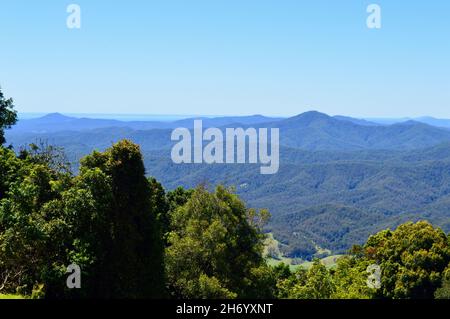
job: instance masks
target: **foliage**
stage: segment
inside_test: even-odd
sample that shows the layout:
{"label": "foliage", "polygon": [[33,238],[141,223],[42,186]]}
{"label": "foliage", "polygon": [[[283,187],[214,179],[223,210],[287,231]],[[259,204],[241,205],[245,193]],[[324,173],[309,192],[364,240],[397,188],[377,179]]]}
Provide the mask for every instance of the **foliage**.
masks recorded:
{"label": "foliage", "polygon": [[436,290],[435,294],[435,298],[438,299],[450,299],[450,265],[449,265],[443,274],[442,286]]}
{"label": "foliage", "polygon": [[5,144],[4,130],[9,128],[17,122],[17,113],[14,109],[13,99],[7,99],[5,98],[3,93],[0,87],[0,145]]}
{"label": "foliage", "polygon": [[171,231],[168,237],[169,246],[166,250],[166,268],[170,289],[173,296],[188,298],[238,298],[257,297],[261,294],[257,284],[258,276],[265,277],[265,263],[262,257],[262,250],[263,236],[258,227],[254,225],[255,220],[264,222],[266,213],[247,209],[239,198],[224,187],[219,186],[214,193],[210,193],[203,187],[198,187],[192,194],[185,205],[179,207],[171,215]]}
{"label": "foliage", "polygon": [[22,148],[19,153],[20,153],[19,158],[24,159],[28,159],[33,163],[46,165],[54,171],[70,173],[71,169],[70,163],[69,163],[63,148],[50,145],[45,141],[39,141],[38,145],[34,143],[30,144],[28,148]]}
{"label": "foliage", "polygon": [[140,151],[137,145],[125,140],[118,143],[103,153],[95,152],[82,160],[80,174],[75,180],[75,185],[66,195],[64,211],[71,212],[74,236],[78,241],[74,242],[73,261],[86,263],[86,281],[92,284],[88,288],[88,295],[105,298],[127,298],[160,297],[163,293],[164,283],[161,232],[157,219],[159,207],[152,199],[156,195],[152,193],[151,185],[145,176],[145,172]]}
{"label": "foliage", "polygon": [[432,299],[436,290],[441,286],[443,274],[450,261],[450,246],[446,235],[440,228],[435,228],[427,222],[422,221],[415,224],[411,222],[401,225],[394,231],[386,230],[370,237],[364,247],[366,259],[379,265],[382,270],[382,286],[379,292],[379,296],[389,298],[409,298],[414,299],[425,298]]}
{"label": "foliage", "polygon": [[64,233],[65,224],[61,217],[48,211],[47,203],[58,198],[58,194],[53,187],[61,176],[44,165],[29,165],[25,163],[22,170],[26,171],[22,180],[12,184],[7,197],[0,201],[0,279],[7,290],[19,289],[20,293],[25,292],[30,293],[34,286],[42,282],[51,273],[52,264],[62,252],[62,247],[55,247],[57,242],[64,243],[61,237]]}
{"label": "foliage", "polygon": [[[161,231],[157,219],[159,209],[165,209],[152,200],[157,197],[145,175],[141,154],[137,146],[127,141],[122,141],[103,153],[95,152],[83,160],[79,176],[75,177],[46,161],[46,157],[32,151],[16,159],[9,150],[1,150],[6,156],[1,158],[0,169],[11,173],[3,183],[6,195],[0,202],[0,287],[7,291],[19,290],[24,294],[57,298],[67,296],[75,297],[128,298],[159,297],[164,296],[163,251]],[[65,286],[65,269],[71,263],[77,263],[82,269],[83,289],[70,291]]]}
{"label": "foliage", "polygon": [[368,299],[373,298],[376,290],[368,287],[367,282],[368,277],[367,268],[369,266],[369,262],[362,260],[360,260],[352,256],[345,256],[338,259],[337,266],[333,274],[333,277],[336,289],[332,296],[333,299]]}
{"label": "foliage", "polygon": [[301,268],[295,272],[287,279],[278,282],[279,293],[279,297],[293,299],[330,299],[336,288],[331,275],[327,268],[320,261],[316,259],[311,267],[307,272],[305,269]]}
{"label": "foliage", "polygon": [[6,194],[9,190],[14,182],[23,177],[23,164],[21,160],[16,157],[15,153],[11,150],[1,147],[0,148],[0,199],[4,198]]}

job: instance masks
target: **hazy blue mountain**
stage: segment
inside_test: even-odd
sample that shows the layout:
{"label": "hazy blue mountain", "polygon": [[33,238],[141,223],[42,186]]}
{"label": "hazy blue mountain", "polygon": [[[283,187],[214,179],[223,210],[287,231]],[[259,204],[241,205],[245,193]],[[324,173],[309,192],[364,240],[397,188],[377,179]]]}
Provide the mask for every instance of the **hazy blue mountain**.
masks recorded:
{"label": "hazy blue mountain", "polygon": [[281,144],[290,147],[311,150],[350,150],[373,149],[410,149],[427,147],[442,143],[450,140],[450,131],[430,126],[422,123],[411,121],[392,125],[380,126],[375,126],[361,125],[345,120],[340,120],[318,112],[308,112],[297,116],[273,123],[265,124],[269,126],[280,128]]}
{"label": "hazy blue mountain", "polygon": [[[258,127],[280,128],[280,144],[287,147],[308,150],[348,151],[369,149],[402,150],[428,147],[450,141],[450,131],[421,123],[412,121],[386,126],[377,126],[361,125],[345,120],[340,120],[318,112],[308,112],[297,116],[286,119],[272,119],[259,116],[248,117],[205,119],[203,123],[205,127],[215,126],[220,127]],[[12,142],[16,147],[27,144],[30,139],[43,139],[60,145],[75,144],[84,144],[91,148],[102,148],[121,138],[128,138],[141,145],[143,149],[148,150],[171,147],[172,143],[170,137],[172,127],[193,127],[193,118],[169,123],[157,122],[126,122],[110,120],[76,119],[56,114],[51,114],[43,118],[19,122],[18,126],[7,132],[8,141]],[[151,129],[144,129],[147,125]],[[94,129],[90,127],[99,127]]]}
{"label": "hazy blue mountain", "polygon": [[383,124],[373,122],[363,119],[355,118],[346,116],[342,116],[339,115],[335,116],[334,117],[334,118],[339,120],[351,122],[355,124],[366,126],[378,126]]}
{"label": "hazy blue mountain", "polygon": [[390,125],[405,122],[412,120],[414,119],[407,117],[403,118],[365,118],[367,121],[383,125]]}
{"label": "hazy blue mountain", "polygon": [[278,118],[270,118],[259,115],[250,116],[234,117],[202,118],[193,118],[174,121],[170,122],[166,121],[124,121],[105,119],[79,118],[66,116],[58,113],[53,113],[37,118],[20,120],[12,130],[13,132],[38,133],[49,133],[65,131],[82,131],[105,128],[127,128],[135,130],[170,129],[181,127],[192,128],[194,119],[202,119],[205,127],[211,127],[224,126],[237,123],[243,125],[261,124],[262,123],[276,121]]}
{"label": "hazy blue mountain", "polygon": [[427,124],[438,127],[450,128],[450,119],[439,119],[431,117],[421,117],[414,120]]}
{"label": "hazy blue mountain", "polygon": [[[414,118],[370,118],[364,119],[370,123],[374,123],[382,125],[389,125],[410,121],[414,121],[426,124],[437,127],[445,128],[450,129],[450,119],[440,119],[432,117],[426,116],[422,117]],[[354,119],[350,118],[348,118],[352,121],[354,121]]]}
{"label": "hazy blue mountain", "polygon": [[232,125],[255,126],[260,125],[264,123],[275,122],[282,120],[282,118],[275,118],[267,117],[260,115],[255,115],[251,116],[224,117],[207,118],[203,117],[195,118],[190,118],[174,122],[172,127],[178,127],[193,128],[193,122],[196,118],[202,120],[204,127],[223,127]]}
{"label": "hazy blue mountain", "polygon": [[126,127],[136,129],[143,129],[166,128],[170,127],[169,123],[152,121],[146,122],[128,122],[115,120],[103,119],[79,118],[71,117],[56,113],[52,113],[43,117],[25,120],[21,120],[13,127],[12,132],[41,133],[49,133],[65,131],[83,131],[102,128],[116,127],[121,128]]}

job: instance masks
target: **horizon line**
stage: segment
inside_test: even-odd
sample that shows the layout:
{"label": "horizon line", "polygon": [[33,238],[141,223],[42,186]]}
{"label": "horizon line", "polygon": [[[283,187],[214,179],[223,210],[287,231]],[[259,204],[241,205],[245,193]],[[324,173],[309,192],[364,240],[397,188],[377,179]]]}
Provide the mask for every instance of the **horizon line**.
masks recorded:
{"label": "horizon line", "polygon": [[[429,115],[414,116],[384,117],[385,116],[375,117],[367,117],[338,114],[328,114],[328,113],[315,110],[311,110],[291,115],[276,115],[254,114],[207,114],[179,114],[133,113],[102,113],[94,112],[90,113],[84,112],[79,113],[75,112],[17,112],[19,120],[35,119],[49,115],[58,114],[65,116],[78,118],[103,119],[132,118],[159,118],[174,119],[205,118],[237,117],[242,117],[261,116],[269,118],[282,118],[286,119],[307,113],[315,112],[327,115],[331,117],[336,117],[341,116],[361,120],[410,120],[427,118],[439,120],[450,120],[450,117],[437,117]],[[116,117],[114,118],[108,118],[108,116]],[[102,118],[97,118],[94,116],[99,116]]]}

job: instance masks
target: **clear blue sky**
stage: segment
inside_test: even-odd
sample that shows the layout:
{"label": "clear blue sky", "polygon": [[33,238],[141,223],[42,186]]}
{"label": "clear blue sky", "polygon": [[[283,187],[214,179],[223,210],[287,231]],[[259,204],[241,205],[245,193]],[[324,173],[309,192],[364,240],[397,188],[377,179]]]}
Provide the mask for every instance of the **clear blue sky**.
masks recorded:
{"label": "clear blue sky", "polygon": [[[313,109],[328,113],[365,117],[392,117],[430,115],[450,118],[450,1],[438,0],[308,0],[161,0],[157,1],[53,0],[2,0],[0,6],[0,84],[7,95],[13,97],[20,112],[183,114],[247,114],[292,115]],[[66,6],[71,3],[80,4],[82,11],[82,30],[69,30],[66,26]],[[366,27],[366,8],[371,3],[380,4],[382,9],[382,30],[371,30]]]}

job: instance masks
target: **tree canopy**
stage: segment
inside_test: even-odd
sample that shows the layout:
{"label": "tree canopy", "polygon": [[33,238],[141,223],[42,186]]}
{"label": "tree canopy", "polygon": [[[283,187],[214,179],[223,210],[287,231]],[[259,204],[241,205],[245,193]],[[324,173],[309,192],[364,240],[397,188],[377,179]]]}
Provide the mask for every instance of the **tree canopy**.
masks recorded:
{"label": "tree canopy", "polygon": [[220,185],[213,194],[209,192],[202,186],[195,190],[185,204],[172,212],[170,231],[168,235],[168,247],[166,251],[166,269],[171,291],[174,296],[188,298],[215,298],[256,297],[258,293],[254,288],[255,274],[260,267],[265,267],[265,263],[262,257],[263,239],[259,226],[267,219],[267,212],[263,211],[258,212],[247,209],[242,201],[234,194]]}
{"label": "tree canopy", "polygon": [[[21,159],[16,158],[11,151],[1,149],[5,155],[0,162],[0,169],[8,173],[2,184],[6,196],[0,202],[0,278],[3,288],[19,290],[23,293],[30,294],[34,291],[40,291],[48,297],[74,297],[129,298],[158,297],[164,296],[163,248],[161,232],[157,217],[160,208],[153,200],[151,184],[146,177],[139,148],[128,141],[121,141],[103,153],[95,152],[82,160],[82,167],[78,176],[73,177],[70,172],[62,171],[45,164],[29,153]],[[65,285],[66,267],[74,262],[82,268],[84,289],[69,291]]]}

